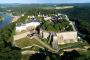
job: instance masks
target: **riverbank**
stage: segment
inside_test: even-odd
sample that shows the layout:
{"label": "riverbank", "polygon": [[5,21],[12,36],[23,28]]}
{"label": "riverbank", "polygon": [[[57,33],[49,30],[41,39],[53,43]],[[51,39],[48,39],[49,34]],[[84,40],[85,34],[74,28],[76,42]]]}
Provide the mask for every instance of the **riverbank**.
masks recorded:
{"label": "riverbank", "polygon": [[3,20],[3,17],[1,15],[0,17],[0,22],[4,21]]}
{"label": "riverbank", "polygon": [[12,22],[18,21],[17,20],[21,17],[19,16],[13,16]]}
{"label": "riverbank", "polygon": [[9,15],[5,14],[1,14],[0,16],[2,17],[2,22],[0,22],[0,29],[4,27],[8,24],[11,23],[12,19],[13,18]]}

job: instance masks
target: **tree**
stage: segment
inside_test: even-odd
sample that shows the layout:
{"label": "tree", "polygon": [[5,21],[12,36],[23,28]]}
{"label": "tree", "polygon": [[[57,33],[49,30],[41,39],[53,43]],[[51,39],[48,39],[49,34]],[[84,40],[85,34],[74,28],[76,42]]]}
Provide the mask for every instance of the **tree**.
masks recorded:
{"label": "tree", "polygon": [[58,32],[60,29],[59,28],[59,24],[58,23],[54,25],[55,30]]}
{"label": "tree", "polygon": [[21,49],[13,46],[12,44],[14,31],[16,30],[14,30],[15,28],[15,24],[13,23],[10,24],[0,30],[0,60],[21,60]]}
{"label": "tree", "polygon": [[51,60],[49,56],[48,57],[47,55],[46,60]]}

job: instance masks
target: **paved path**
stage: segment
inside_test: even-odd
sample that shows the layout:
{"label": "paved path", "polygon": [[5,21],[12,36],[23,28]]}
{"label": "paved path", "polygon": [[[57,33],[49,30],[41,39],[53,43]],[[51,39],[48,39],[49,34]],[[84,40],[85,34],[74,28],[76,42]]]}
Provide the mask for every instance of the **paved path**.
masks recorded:
{"label": "paved path", "polygon": [[75,23],[71,21],[70,20],[70,24],[71,24],[74,31],[77,31],[75,27]]}
{"label": "paved path", "polygon": [[21,49],[25,49],[34,47],[34,46],[44,49],[44,48],[38,45],[34,44],[33,45],[21,48]]}
{"label": "paved path", "polygon": [[[83,37],[87,36],[86,35],[79,32],[75,25],[75,22],[70,21],[67,15],[65,15],[66,20],[70,22],[72,26],[73,30],[77,32],[79,36]],[[83,39],[82,37],[81,39]]]}
{"label": "paved path", "polygon": [[76,31],[77,31],[75,27],[75,23],[69,20],[68,16],[66,14],[65,16],[66,20],[69,21],[72,26],[73,30]]}
{"label": "paved path", "polygon": [[62,51],[70,51],[74,50],[79,51],[86,51],[86,49],[82,48],[71,48],[69,49],[65,49]]}
{"label": "paved path", "polygon": [[24,50],[26,51],[22,51],[21,54],[35,54],[40,52],[36,51]]}

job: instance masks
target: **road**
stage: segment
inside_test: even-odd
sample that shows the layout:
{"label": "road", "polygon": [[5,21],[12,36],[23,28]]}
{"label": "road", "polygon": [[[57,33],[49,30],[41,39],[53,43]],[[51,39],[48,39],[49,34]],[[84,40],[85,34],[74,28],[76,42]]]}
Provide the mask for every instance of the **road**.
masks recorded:
{"label": "road", "polygon": [[21,49],[25,49],[35,47],[33,46],[38,47],[44,49],[44,48],[38,45],[34,44],[33,45],[21,48]]}
{"label": "road", "polygon": [[75,23],[69,20],[68,16],[66,14],[65,16],[66,20],[69,21],[72,26],[73,30],[76,31],[77,31],[75,27]]}
{"label": "road", "polygon": [[[75,22],[70,21],[67,15],[65,15],[67,21],[69,21],[71,23],[73,30],[77,32],[78,34],[78,36],[83,37],[87,36],[86,35],[79,32],[75,25]],[[81,39],[83,39],[82,37]]]}
{"label": "road", "polygon": [[72,26],[73,30],[76,31],[77,31],[75,27],[75,23],[71,21],[69,21]]}

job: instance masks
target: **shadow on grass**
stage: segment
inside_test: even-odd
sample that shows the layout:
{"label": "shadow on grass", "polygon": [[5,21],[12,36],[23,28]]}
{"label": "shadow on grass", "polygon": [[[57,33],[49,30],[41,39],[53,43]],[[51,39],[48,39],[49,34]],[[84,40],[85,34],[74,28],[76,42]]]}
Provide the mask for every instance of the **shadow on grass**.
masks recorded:
{"label": "shadow on grass", "polygon": [[30,60],[45,60],[46,57],[45,54],[41,53],[35,53],[37,54],[33,54],[29,59]]}
{"label": "shadow on grass", "polygon": [[80,58],[80,54],[76,51],[74,50],[70,52],[64,52],[64,53],[60,58],[60,60],[76,60],[79,56]]}

